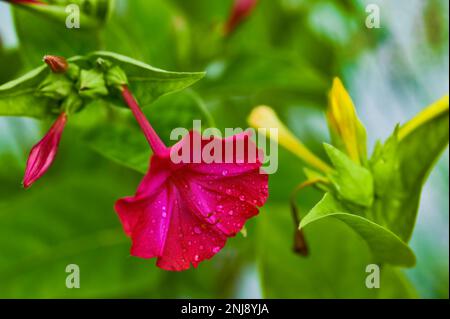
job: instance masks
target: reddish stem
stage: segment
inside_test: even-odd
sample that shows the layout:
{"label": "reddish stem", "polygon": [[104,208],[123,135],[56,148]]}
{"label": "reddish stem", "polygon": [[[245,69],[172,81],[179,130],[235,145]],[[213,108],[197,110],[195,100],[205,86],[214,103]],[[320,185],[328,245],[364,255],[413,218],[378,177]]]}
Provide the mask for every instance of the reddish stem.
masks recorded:
{"label": "reddish stem", "polygon": [[48,4],[44,2],[39,0],[6,0],[6,2],[9,2],[15,4],[27,4],[42,5],[46,5]]}
{"label": "reddish stem", "polygon": [[126,104],[130,107],[144,134],[147,140],[155,155],[162,157],[168,153],[168,149],[164,143],[157,134],[149,122],[139,106],[137,102],[134,98],[128,87],[125,84],[122,88],[122,95]]}

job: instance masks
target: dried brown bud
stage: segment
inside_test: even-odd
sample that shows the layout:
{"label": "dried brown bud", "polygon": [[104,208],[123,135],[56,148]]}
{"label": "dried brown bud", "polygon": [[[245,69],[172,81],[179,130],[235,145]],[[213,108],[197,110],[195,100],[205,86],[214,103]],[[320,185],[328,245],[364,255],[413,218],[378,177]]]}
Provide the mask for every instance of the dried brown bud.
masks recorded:
{"label": "dried brown bud", "polygon": [[67,71],[68,67],[68,63],[65,58],[59,56],[46,55],[43,59],[45,63],[49,66],[53,73],[63,73]]}
{"label": "dried brown bud", "polygon": [[294,237],[294,252],[302,256],[308,256],[309,254],[308,248],[306,243],[304,235],[302,230],[296,229]]}

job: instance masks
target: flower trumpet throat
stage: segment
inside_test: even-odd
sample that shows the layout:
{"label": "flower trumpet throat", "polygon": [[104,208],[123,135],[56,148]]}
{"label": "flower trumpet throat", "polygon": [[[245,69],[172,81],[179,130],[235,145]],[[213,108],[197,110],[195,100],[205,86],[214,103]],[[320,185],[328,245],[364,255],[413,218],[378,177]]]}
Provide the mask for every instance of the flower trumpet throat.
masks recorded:
{"label": "flower trumpet throat", "polygon": [[274,137],[270,135],[270,129],[278,129],[278,143],[298,157],[310,166],[323,172],[327,173],[331,171],[331,168],[323,161],[312,152],[298,139],[294,135],[280,120],[274,111],[269,106],[259,106],[252,111],[248,118],[248,122],[252,127],[260,129],[266,129],[266,133],[268,137],[273,139]]}
{"label": "flower trumpet throat", "polygon": [[213,257],[223,248],[228,238],[234,236],[242,230],[247,220],[258,214],[258,208],[264,205],[268,196],[268,175],[259,173],[263,160],[262,153],[251,140],[247,132],[224,139],[213,138],[209,141],[200,138],[202,152],[209,143],[216,142],[224,148],[243,141],[256,152],[257,158],[255,162],[247,160],[247,154],[236,153],[235,161],[224,163],[186,162],[174,163],[169,154],[187,145],[193,158],[192,148],[200,133],[194,131],[185,136],[181,141],[169,148],[165,146],[142,112],[127,86],[122,86],[122,94],[125,102],[131,109],[154,153],[151,158],[149,170],[141,182],[134,196],[122,198],[116,202],[115,209],[122,223],[125,233],[132,238],[131,255],[143,258],[157,258],[157,266],[168,271],[181,271],[190,268],[191,263],[195,268],[202,261]]}

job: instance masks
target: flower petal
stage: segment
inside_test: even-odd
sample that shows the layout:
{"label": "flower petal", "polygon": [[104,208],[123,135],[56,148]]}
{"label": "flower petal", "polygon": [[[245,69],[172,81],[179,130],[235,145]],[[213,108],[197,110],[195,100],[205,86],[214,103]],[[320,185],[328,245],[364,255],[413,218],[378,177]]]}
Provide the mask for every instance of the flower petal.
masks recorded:
{"label": "flower petal", "polygon": [[[261,172],[262,154],[250,140],[247,132],[223,140],[216,138],[200,141],[201,151],[205,149],[211,141],[218,142],[224,148],[230,142],[234,144],[243,140],[248,142],[244,152],[235,152],[232,163],[205,163],[203,159],[198,163],[174,163],[170,157],[153,156],[149,172],[142,181],[135,196],[122,199],[116,203],[116,209],[123,224],[126,233],[131,237],[133,242],[131,254],[143,258],[158,258],[157,266],[166,270],[177,271],[188,269],[192,263],[195,267],[203,260],[211,258],[223,248],[228,237],[234,236],[241,230],[248,219],[258,214],[258,207],[264,204],[268,196],[268,175]],[[173,147],[176,149],[185,145],[193,146],[195,138],[201,137],[196,133],[192,132]],[[252,163],[247,155],[253,152],[257,155]],[[190,160],[195,150],[190,149]]]}

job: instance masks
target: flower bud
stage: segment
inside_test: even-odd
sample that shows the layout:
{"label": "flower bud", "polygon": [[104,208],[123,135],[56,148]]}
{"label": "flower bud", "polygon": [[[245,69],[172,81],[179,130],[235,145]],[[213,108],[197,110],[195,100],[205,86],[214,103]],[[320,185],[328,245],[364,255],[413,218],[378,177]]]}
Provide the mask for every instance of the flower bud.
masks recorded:
{"label": "flower bud", "polygon": [[37,180],[42,177],[52,164],[55,157],[56,156],[63,130],[67,121],[67,115],[63,112],[55,122],[43,139],[36,144],[32,149],[29,156],[26,167],[25,176],[23,182],[24,187],[28,188]]}
{"label": "flower bud", "polygon": [[[257,129],[265,129],[265,134],[276,142],[311,166],[323,172],[329,172],[331,168],[313,153],[298,139],[294,135],[281,121],[273,110],[267,106],[259,106],[252,111],[248,119],[248,123],[253,127]],[[270,133],[271,129],[276,129],[278,134],[277,136],[271,136]]]}
{"label": "flower bud", "polygon": [[350,96],[340,80],[341,79],[335,78],[333,84],[329,97],[329,105],[327,113],[327,117],[332,138],[334,145],[346,152],[353,161],[359,164],[364,163],[367,159],[367,151],[366,142],[367,138],[365,129],[358,117],[352,100]]}
{"label": "flower bud", "polygon": [[47,55],[46,54],[43,59],[45,63],[49,66],[53,73],[64,73],[67,71],[68,67],[68,63],[65,58],[59,56]]}
{"label": "flower bud", "polygon": [[250,15],[257,4],[259,0],[235,0],[234,7],[233,5],[232,11],[228,20],[225,25],[225,34],[228,35],[232,33],[237,27],[239,25]]}

